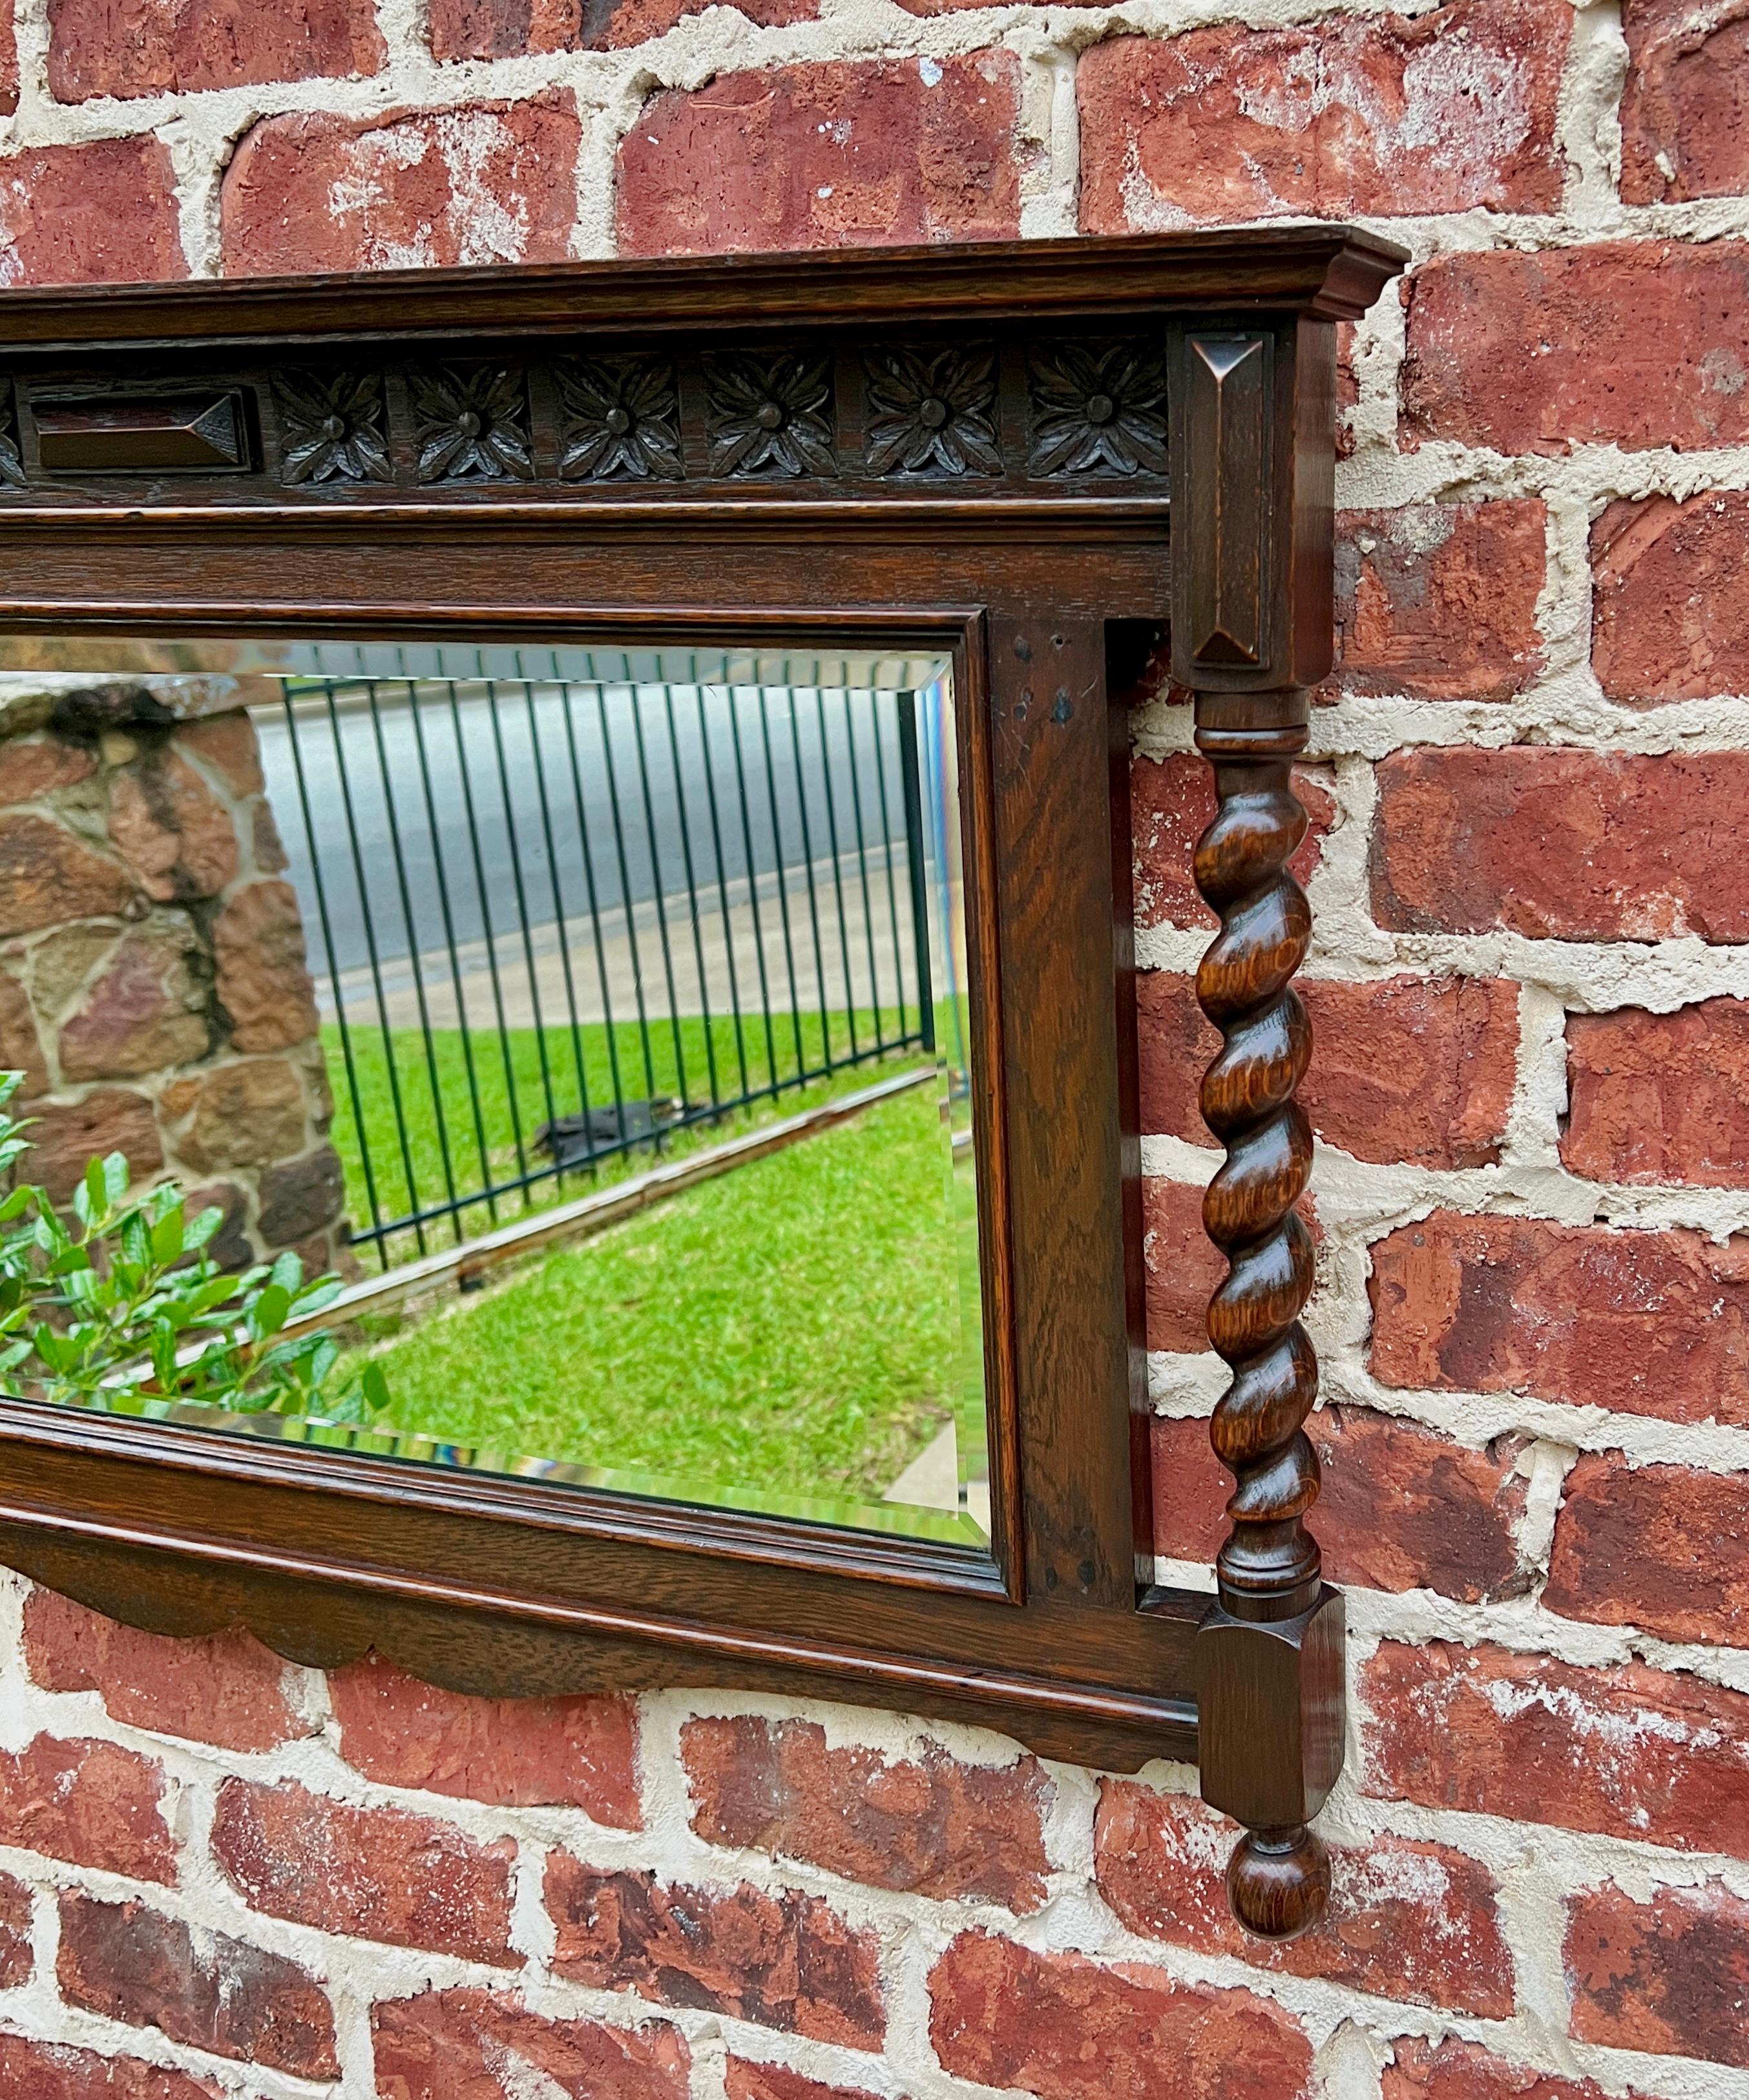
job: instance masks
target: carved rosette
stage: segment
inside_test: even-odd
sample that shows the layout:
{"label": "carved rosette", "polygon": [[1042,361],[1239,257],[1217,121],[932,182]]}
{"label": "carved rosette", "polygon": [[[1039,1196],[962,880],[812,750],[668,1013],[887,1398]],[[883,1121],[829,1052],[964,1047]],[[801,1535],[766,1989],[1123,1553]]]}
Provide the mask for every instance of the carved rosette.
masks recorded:
{"label": "carved rosette", "polygon": [[838,472],[833,443],[831,370],[828,355],[735,353],[708,357],[704,364],[711,472],[719,476],[830,477]]}
{"label": "carved rosette", "polygon": [[0,482],[15,488],[24,488],[26,479],[22,464],[18,438],[16,404],[11,381],[0,381]]}
{"label": "carved rosette", "polygon": [[867,466],[877,476],[999,474],[1002,470],[996,424],[995,357],[992,347],[946,349],[932,354],[901,347],[880,351],[864,359],[869,413],[866,438]]}
{"label": "carved rosette", "polygon": [[276,376],[273,386],[281,435],[281,477],[286,483],[389,481],[393,478],[387,448],[385,400],[381,379],[377,373]]}
{"label": "carved rosette", "polygon": [[1121,342],[1108,345],[1064,343],[1033,351],[1028,361],[1033,421],[1029,470],[1034,476],[1165,474],[1168,471],[1166,376],[1163,358],[1141,344]]}
{"label": "carved rosette", "polygon": [[472,370],[446,368],[412,373],[408,387],[415,419],[418,479],[423,483],[479,479],[530,479],[533,475],[525,381],[521,371],[487,367]]}
{"label": "carved rosette", "polygon": [[[1202,1117],[1225,1149],[1225,1160],[1205,1192],[1204,1225],[1230,1265],[1208,1308],[1209,1338],[1232,1373],[1210,1425],[1214,1450],[1237,1480],[1227,1510],[1233,1527],[1216,1561],[1221,1607],[1239,1621],[1285,1622],[1314,1610],[1321,1595],[1319,1552],[1303,1522],[1319,1490],[1319,1461],[1302,1427],[1317,1397],[1318,1362],[1299,1320],[1314,1276],[1311,1238],[1295,1207],[1307,1183],[1312,1155],[1311,1129],[1295,1094],[1311,1057],[1311,1025],[1290,982],[1302,962],[1311,933],[1308,900],[1287,867],[1308,822],[1291,786],[1291,759],[1306,739],[1297,726],[1199,733],[1198,742],[1214,764],[1218,811],[1195,849],[1196,885],[1222,922],[1197,973],[1197,999],[1223,1041],[1201,1086]],[[1249,1830],[1234,1853],[1227,1882],[1236,1913],[1253,1932],[1289,1937],[1316,1916],[1329,1882],[1323,1844],[1302,1822]]]}
{"label": "carved rosette", "polygon": [[633,354],[575,360],[559,367],[556,374],[562,415],[561,473],[564,479],[582,480],[683,479],[685,471],[681,445],[678,396],[672,362],[666,356]]}

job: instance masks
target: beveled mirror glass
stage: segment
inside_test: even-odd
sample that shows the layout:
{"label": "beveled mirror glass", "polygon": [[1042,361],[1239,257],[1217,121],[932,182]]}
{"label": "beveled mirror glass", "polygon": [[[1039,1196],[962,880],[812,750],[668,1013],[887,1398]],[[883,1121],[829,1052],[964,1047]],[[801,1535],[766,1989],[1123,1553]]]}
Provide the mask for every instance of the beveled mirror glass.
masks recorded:
{"label": "beveled mirror glass", "polygon": [[6,1388],[20,1396],[265,1437],[982,1546],[990,1533],[959,745],[950,663],[927,656],[415,642],[121,643],[5,644],[6,805],[20,882],[4,915],[0,1065],[24,1073],[9,1110],[24,1122],[11,1209],[11,1331],[0,1343]]}

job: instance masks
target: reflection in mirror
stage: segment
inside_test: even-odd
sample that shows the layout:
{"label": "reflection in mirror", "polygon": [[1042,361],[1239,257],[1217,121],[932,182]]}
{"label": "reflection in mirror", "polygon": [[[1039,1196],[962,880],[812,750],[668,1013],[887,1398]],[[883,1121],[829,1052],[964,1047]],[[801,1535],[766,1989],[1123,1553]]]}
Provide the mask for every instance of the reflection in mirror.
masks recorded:
{"label": "reflection in mirror", "polygon": [[15,1074],[0,1164],[0,1383],[11,1394],[216,1429],[982,1546],[989,1520],[958,741],[949,664],[936,660],[405,644],[12,642],[0,645],[0,1064]]}

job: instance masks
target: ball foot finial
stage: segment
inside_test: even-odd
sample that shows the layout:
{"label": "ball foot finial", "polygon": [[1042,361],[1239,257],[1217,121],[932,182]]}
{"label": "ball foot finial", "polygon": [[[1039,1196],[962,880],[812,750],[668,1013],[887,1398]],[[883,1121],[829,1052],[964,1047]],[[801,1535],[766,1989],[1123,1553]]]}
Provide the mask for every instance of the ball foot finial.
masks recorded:
{"label": "ball foot finial", "polygon": [[1331,1870],[1328,1853],[1320,1838],[1304,1825],[1279,1830],[1248,1831],[1234,1848],[1227,1872],[1227,1888],[1232,1913],[1246,1930],[1265,1939],[1280,1942],[1295,1939],[1317,1921],[1324,1909],[1330,1890]]}

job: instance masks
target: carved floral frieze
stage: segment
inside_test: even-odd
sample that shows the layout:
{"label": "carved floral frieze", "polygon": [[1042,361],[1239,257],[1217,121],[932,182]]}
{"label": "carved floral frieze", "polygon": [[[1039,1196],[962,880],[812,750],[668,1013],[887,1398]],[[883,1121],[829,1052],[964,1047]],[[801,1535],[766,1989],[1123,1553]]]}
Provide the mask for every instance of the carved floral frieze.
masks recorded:
{"label": "carved floral frieze", "polygon": [[562,412],[561,476],[576,480],[684,479],[678,395],[672,360],[664,356],[636,353],[575,360],[557,366],[555,374]]}
{"label": "carved floral frieze", "polygon": [[280,474],[287,483],[345,482],[390,482],[393,477],[389,457],[384,384],[380,373],[279,374],[273,382],[281,435]]}
{"label": "carved floral frieze", "polygon": [[0,482],[11,487],[23,488],[26,480],[19,445],[15,395],[11,382],[0,380]]}
{"label": "carved floral frieze", "polygon": [[1037,476],[1165,474],[1168,472],[1166,380],[1163,357],[1145,345],[1121,341],[1109,344],[1067,342],[1033,349],[1028,362],[1032,426],[1029,470]]}
{"label": "carved floral frieze", "polygon": [[839,471],[833,443],[831,360],[827,354],[762,353],[716,354],[703,361],[711,473],[718,476],[834,476]]}
{"label": "carved floral frieze", "polygon": [[534,478],[525,378],[519,370],[487,368],[469,370],[447,368],[413,373],[408,388],[416,425],[417,472],[421,483]]}
{"label": "carved floral frieze", "polygon": [[880,350],[864,359],[867,397],[866,461],[871,473],[881,474],[996,475],[1003,470],[998,434],[995,353],[992,346],[923,351],[901,346]]}

